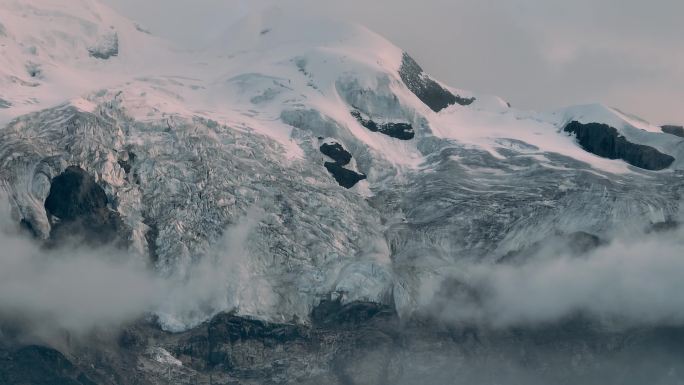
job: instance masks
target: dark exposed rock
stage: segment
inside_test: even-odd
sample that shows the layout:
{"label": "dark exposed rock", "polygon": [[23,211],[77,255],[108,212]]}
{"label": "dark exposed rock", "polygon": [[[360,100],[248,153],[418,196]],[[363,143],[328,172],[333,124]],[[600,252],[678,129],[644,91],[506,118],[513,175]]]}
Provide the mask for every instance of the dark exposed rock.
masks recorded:
{"label": "dark exposed rock", "polygon": [[[203,370],[209,369],[217,373],[228,373],[238,383],[288,383],[335,383],[341,377],[354,377],[355,367],[351,358],[363,359],[358,353],[366,349],[384,348],[388,351],[396,343],[397,317],[393,309],[383,305],[361,302],[342,304],[338,301],[324,301],[314,309],[313,325],[309,326],[295,323],[273,323],[241,317],[230,313],[219,314],[206,324],[206,334],[196,333],[181,339],[180,346],[175,351],[178,356],[187,356],[186,361]],[[311,367],[321,365],[325,367],[334,366],[332,370],[312,376]],[[385,367],[389,359],[389,355],[380,358],[380,368]]]}
{"label": "dark exposed rock", "polygon": [[0,99],[0,108],[4,108],[5,109],[11,107],[12,104],[8,101],[1,98]]}
{"label": "dark exposed rock", "polygon": [[56,350],[42,346],[31,345],[19,349],[4,356],[0,356],[0,384],[33,385],[91,385],[95,383],[73,365],[63,354]]}
{"label": "dark exposed rock", "polygon": [[213,318],[208,325],[208,337],[210,345],[222,342],[229,342],[234,343],[241,340],[264,340],[268,339],[276,341],[283,342],[305,338],[306,334],[301,327],[291,324],[275,324],[260,320],[241,317],[231,313],[222,313]]}
{"label": "dark exposed rock", "polygon": [[83,373],[80,373],[76,379],[81,385],[97,385],[97,383],[93,381],[89,378]]}
{"label": "dark exposed rock", "polygon": [[98,186],[94,178],[81,168],[76,166],[70,166],[64,172],[53,179],[49,195],[45,202],[45,207],[48,213],[58,218],[63,221],[70,221],[82,216],[88,215],[106,208],[108,200],[106,194],[102,188]]}
{"label": "dark exposed rock", "polygon": [[49,237],[54,244],[74,236],[82,236],[87,243],[92,245],[115,244],[119,246],[124,246],[127,238],[126,228],[118,213],[107,208],[108,200],[106,193],[86,171],[76,166],[70,166],[64,172],[53,179],[48,197],[45,202],[45,209],[51,219],[52,230]]}
{"label": "dark exposed rock", "polygon": [[92,57],[105,60],[114,57],[118,56],[119,52],[119,46],[118,35],[115,33],[111,33],[101,37],[99,41],[95,46],[88,48],[89,55]]}
{"label": "dark exposed rock", "polygon": [[399,73],[402,80],[411,91],[424,103],[434,111],[438,112],[447,107],[456,103],[464,106],[472,104],[476,98],[465,98],[460,96],[454,95],[428,76],[423,70],[417,62],[406,53],[404,53],[401,66]]}
{"label": "dark exposed rock", "polygon": [[[229,371],[238,377],[249,378],[258,378],[266,374],[270,376],[282,376],[287,367],[284,362],[289,356],[303,353],[300,349],[305,351],[311,343],[307,328],[293,324],[278,324],[241,317],[227,313],[217,315],[207,326],[206,344],[202,342],[203,337],[195,336],[183,350],[185,354],[206,357],[206,367]],[[263,351],[262,360],[252,356],[249,351]]]}
{"label": "dark exposed rock", "polygon": [[387,123],[379,124],[371,119],[366,119],[362,116],[361,112],[357,110],[353,110],[351,113],[361,125],[373,132],[378,132],[397,139],[404,140],[410,140],[414,138],[415,134],[412,125],[408,123]]}
{"label": "dark exposed rock", "polygon": [[679,228],[679,222],[671,219],[662,222],[658,222],[651,225],[650,229],[648,229],[648,232],[657,232],[655,233],[667,232],[675,230]]}
{"label": "dark exposed rock", "polygon": [[331,144],[325,143],[320,146],[320,151],[325,155],[333,159],[337,165],[343,166],[349,164],[351,160],[352,156],[349,152],[344,149],[339,143],[333,143]]}
{"label": "dark exposed rock", "polygon": [[676,160],[671,156],[660,152],[656,149],[648,146],[629,142],[624,136],[620,135],[616,129],[605,124],[595,123],[583,124],[576,121],[572,121],[563,130],[575,135],[580,145],[587,151],[599,156],[610,159],[621,159],[634,166],[649,170],[661,170],[667,168]]}
{"label": "dark exposed rock", "polygon": [[129,161],[120,159],[117,162],[122,169],[128,174],[130,173],[132,167]]}
{"label": "dark exposed rock", "polygon": [[582,231],[578,231],[565,234],[559,233],[546,238],[543,242],[535,242],[521,249],[511,251],[507,253],[499,259],[499,263],[522,263],[529,258],[539,254],[544,251],[553,254],[562,253],[571,256],[582,256],[601,247],[607,245],[606,241],[595,235]]}
{"label": "dark exposed rock", "polygon": [[322,300],[312,311],[311,318],[314,326],[324,328],[348,326],[357,326],[368,322],[375,318],[391,319],[397,317],[394,309],[387,305],[369,302],[360,302],[342,303],[340,299],[335,300]]}
{"label": "dark exposed rock", "polygon": [[145,234],[145,237],[148,249],[148,253],[151,261],[156,263],[159,259],[157,248],[157,241],[159,234],[159,230],[157,224],[151,221],[146,217],[143,222],[149,227]]}
{"label": "dark exposed rock", "polygon": [[392,370],[391,365],[398,359],[401,343],[401,333],[397,316],[393,309],[384,305],[365,302],[355,302],[343,305],[338,301],[324,301],[314,310],[319,316],[314,321],[314,327],[316,331],[326,337],[333,335],[342,340],[331,359],[331,372],[329,376],[335,378],[342,384],[393,384],[398,383],[398,373]]}
{"label": "dark exposed rock", "polygon": [[662,131],[669,134],[684,138],[684,127],[682,126],[670,125],[666,125],[661,127]]}
{"label": "dark exposed rock", "polygon": [[30,62],[28,62],[25,67],[27,72],[30,77],[35,78],[41,78],[42,76],[42,69],[41,65],[36,63]]}
{"label": "dark exposed rock", "polygon": [[122,331],[118,338],[117,344],[122,348],[131,350],[137,347],[144,346],[144,337],[138,334],[131,330],[126,329]]}
{"label": "dark exposed rock", "polygon": [[118,159],[117,163],[118,163],[120,167],[122,167],[127,174],[131,173],[132,165],[135,161],[136,157],[135,153],[130,152],[126,152],[128,153],[125,153],[125,157]]}
{"label": "dark exposed rock", "polygon": [[330,173],[338,183],[341,186],[348,189],[353,187],[357,183],[362,180],[366,179],[366,175],[360,174],[354,171],[346,169],[336,163],[330,162],[326,162],[324,165],[325,167]]}
{"label": "dark exposed rock", "polygon": [[567,243],[569,251],[574,255],[580,255],[585,254],[598,248],[606,244],[606,242],[596,235],[581,231],[571,233],[566,236]]}
{"label": "dark exposed rock", "polygon": [[[645,383],[678,383],[671,380],[684,370],[684,328],[665,327],[607,330],[589,319],[579,316],[548,324],[494,329],[461,326],[437,320],[399,320],[391,307],[361,302],[344,304],[329,299],[314,308],[311,325],[266,322],[224,313],[216,316],[210,321],[182,333],[167,333],[145,320],[131,327],[116,354],[107,353],[112,348],[90,343],[80,347],[76,341],[71,345],[70,360],[50,348],[28,347],[17,350],[0,350],[0,384],[102,385],[127,384],[151,385],[156,384],[331,384],[340,385],[381,384],[523,384],[604,384],[607,377],[625,385],[641,385]],[[179,366],[148,358],[150,348],[163,348],[183,363]]]}
{"label": "dark exposed rock", "polygon": [[343,166],[347,165],[351,160],[352,156],[338,143],[333,143],[331,144],[325,143],[320,146],[320,151],[325,155],[333,159],[335,162],[325,162],[324,165],[328,171],[342,187],[349,189],[361,180],[365,179],[366,176],[345,168]]}

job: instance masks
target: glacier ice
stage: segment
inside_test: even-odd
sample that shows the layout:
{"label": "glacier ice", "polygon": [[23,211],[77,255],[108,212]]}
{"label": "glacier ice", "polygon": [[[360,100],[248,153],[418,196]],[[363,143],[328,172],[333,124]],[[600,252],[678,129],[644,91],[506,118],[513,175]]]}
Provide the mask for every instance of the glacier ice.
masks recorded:
{"label": "glacier ice", "polygon": [[[0,182],[10,196],[16,219],[29,223],[39,239],[48,239],[54,226],[44,206],[55,178],[70,167],[78,167],[94,178],[107,196],[107,209],[117,213],[128,230],[128,251],[151,263],[156,274],[171,283],[168,298],[152,310],[167,329],[179,331],[198,324],[219,312],[229,310],[270,320],[308,319],[313,307],[333,294],[345,302],[370,301],[394,306],[405,317],[421,308],[422,288],[446,270],[457,270],[465,264],[496,264],[512,255],[522,255],[546,239],[584,234],[606,240],[620,232],[641,232],[658,224],[677,221],[680,210],[684,149],[681,139],[624,113],[600,106],[580,106],[545,114],[515,110],[496,98],[460,96],[433,80],[398,48],[362,27],[316,22],[297,30],[275,17],[264,16],[271,33],[261,34],[264,24],[247,22],[236,35],[249,37],[198,53],[177,52],[92,4],[116,29],[116,34],[88,13],[60,25],[64,36],[74,36],[82,26],[105,37],[98,41],[79,35],[74,40],[80,48],[97,47],[96,56],[118,55],[116,60],[72,59],[57,47],[39,46],[38,51],[55,50],[39,87],[26,87],[9,79],[25,69],[7,66],[0,83],[11,85],[7,108],[0,110]],[[586,152],[563,128],[571,121],[608,124],[632,142],[650,146],[676,160],[658,173]],[[343,169],[367,177],[345,190],[328,172],[321,144],[337,143],[351,156]],[[371,120],[378,127],[411,127],[410,134],[398,138],[366,128]],[[73,78],[73,73],[83,75],[83,83],[65,84],[55,79]],[[148,60],[159,65],[158,74],[150,74]],[[30,35],[7,25],[19,38]],[[110,76],[99,80],[103,68],[111,70]],[[24,91],[40,101],[27,103]],[[68,93],[66,99],[53,92],[58,89]]]}

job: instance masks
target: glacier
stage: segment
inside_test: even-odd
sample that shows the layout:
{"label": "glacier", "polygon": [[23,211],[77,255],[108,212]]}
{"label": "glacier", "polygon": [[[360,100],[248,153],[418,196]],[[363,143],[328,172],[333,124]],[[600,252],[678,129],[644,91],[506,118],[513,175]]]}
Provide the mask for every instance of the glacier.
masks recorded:
{"label": "glacier", "polygon": [[[431,362],[427,346],[439,346],[468,373],[469,355],[458,349],[508,356],[512,345],[529,346],[531,340],[550,340],[560,332],[560,345],[581,356],[582,365],[592,365],[584,337],[609,350],[630,338],[619,331],[596,332],[572,312],[597,309],[561,309],[558,319],[572,319],[559,330],[546,325],[527,334],[495,328],[480,333],[462,322],[483,295],[470,285],[494,277],[511,279],[490,287],[504,300],[511,282],[535,292],[549,282],[524,277],[540,270],[552,276],[557,266],[578,266],[583,275],[624,265],[606,252],[620,241],[676,231],[682,219],[681,195],[684,184],[684,138],[613,107],[585,104],[543,113],[514,109],[501,98],[444,85],[429,75],[407,53],[365,27],[269,10],[248,16],[230,27],[222,40],[202,50],[186,51],[154,36],[94,0],[6,1],[0,3],[0,187],[12,222],[28,230],[34,243],[54,247],[67,232],[84,244],[102,241],[87,230],[94,216],[124,241],[118,247],[164,291],[145,308],[146,318],[125,331],[118,344],[135,350],[149,337],[136,362],[164,382],[164,376],[193,377],[198,357],[214,366],[229,362],[271,375],[280,361],[290,371],[313,377],[327,371],[338,350],[354,357],[353,347],[379,341],[368,362],[394,357],[383,370],[409,362],[406,370],[450,363]],[[76,215],[66,215],[49,196],[73,196]],[[407,324],[409,359],[394,351],[403,325]],[[363,383],[363,376],[341,364],[347,383]],[[419,326],[441,313],[437,335]],[[18,350],[17,360],[48,352]],[[304,347],[330,340],[314,353]],[[497,316],[489,325],[510,326]],[[283,345],[293,356],[267,347]],[[579,333],[581,341],[573,340],[568,330]],[[363,359],[346,357],[361,368]],[[262,351],[264,365],[252,355]],[[628,157],[616,142],[629,147]],[[667,243],[669,252],[682,245]],[[441,343],[445,335],[456,345]],[[584,264],[596,252],[600,258]],[[528,264],[542,258],[543,265]]]}
{"label": "glacier", "polygon": [[[135,68],[167,47],[96,3],[84,2],[78,10],[103,11],[70,19],[69,34],[56,35],[80,51],[78,59],[68,56],[61,46],[27,33],[41,30],[41,25],[16,30],[10,7],[3,9],[6,48],[18,53],[28,40],[39,48],[20,54],[45,70],[37,86],[15,83],[3,97],[13,103],[1,112],[8,122],[0,133],[0,180],[10,195],[15,219],[29,224],[39,239],[49,239],[53,226],[44,205],[53,180],[70,166],[78,166],[94,177],[107,194],[109,207],[126,225],[129,252],[150,260],[156,273],[185,285],[204,278],[199,267],[209,259],[220,266],[221,254],[239,248],[240,257],[222,270],[233,270],[238,263],[244,274],[218,275],[207,308],[165,306],[157,315],[169,330],[186,330],[227,309],[269,320],[307,319],[314,305],[334,292],[346,302],[368,301],[394,305],[400,315],[410,317],[419,306],[421,285],[446,267],[470,263],[494,264],[551,236],[570,237],[581,232],[607,240],[619,232],[640,231],[678,219],[684,154],[683,141],[621,111],[597,105],[579,106],[545,114],[515,110],[500,99],[447,87],[430,78],[405,52],[363,27],[337,23],[307,22],[304,29],[269,12],[237,24],[229,35],[246,36],[199,53],[168,50],[162,54],[175,63],[161,67],[170,75],[150,75]],[[664,171],[650,171],[586,152],[564,128],[571,122],[607,124],[629,140],[655,149],[675,159]],[[348,172],[366,177],[341,187],[325,167],[329,159],[319,148],[332,140],[349,152]],[[78,71],[87,82],[66,88],[75,92],[68,100],[50,108],[52,87],[62,87],[66,71]],[[370,128],[367,119],[383,127],[399,123],[411,128],[411,137],[396,137]],[[243,222],[253,222],[237,244],[226,244],[226,235]],[[78,30],[112,30],[103,40],[81,42]],[[23,67],[5,65],[4,84],[26,77]],[[263,293],[241,297],[234,287],[245,287],[261,281]],[[92,47],[110,45],[116,36],[117,55],[94,55]],[[14,6],[39,15],[58,14],[14,2]],[[120,83],[105,87],[97,74],[104,69],[114,74],[107,81]]]}

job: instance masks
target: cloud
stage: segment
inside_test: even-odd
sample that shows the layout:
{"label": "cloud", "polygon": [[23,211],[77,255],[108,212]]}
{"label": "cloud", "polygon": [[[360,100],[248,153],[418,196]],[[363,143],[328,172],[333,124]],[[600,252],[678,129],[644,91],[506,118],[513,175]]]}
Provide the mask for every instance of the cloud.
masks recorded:
{"label": "cloud", "polygon": [[[0,306],[0,321],[21,321],[40,332],[65,330],[75,333],[86,333],[94,329],[112,327],[155,313],[166,330],[179,331],[192,327],[221,311],[239,309],[242,313],[269,318],[278,306],[278,295],[262,266],[248,250],[249,236],[263,215],[260,211],[250,212],[243,221],[228,228],[213,250],[184,272],[162,277],[148,268],[143,257],[107,249],[88,249],[77,247],[46,250],[24,235],[18,233],[16,222],[12,219],[7,199],[0,196]],[[515,264],[472,264],[441,267],[436,273],[419,275],[418,314],[454,324],[469,324],[497,328],[551,324],[579,315],[618,327],[684,325],[684,298],[676,293],[684,292],[684,255],[684,230],[663,233],[637,234],[617,237],[608,244],[585,255],[551,245]]]}
{"label": "cloud", "polygon": [[684,298],[676,294],[684,291],[684,254],[682,231],[663,234],[653,234],[617,238],[608,245],[581,257],[571,256],[570,252],[561,251],[557,254],[542,253],[519,265],[481,265],[461,266],[458,270],[423,282],[422,311],[435,315],[442,320],[457,323],[474,323],[493,327],[530,326],[557,322],[580,315],[617,327],[648,326],[684,326]]}
{"label": "cloud", "polygon": [[0,318],[7,320],[19,320],[43,331],[56,330],[83,331],[99,327],[106,328],[138,317],[158,302],[163,293],[163,283],[149,272],[141,260],[114,250],[75,248],[55,250],[44,250],[24,234],[20,234],[10,215],[7,199],[0,196],[0,281]]}
{"label": "cloud", "polygon": [[7,196],[0,190],[0,316],[0,322],[19,323],[28,332],[39,336],[48,337],[63,330],[76,335],[113,328],[148,315],[155,314],[165,329],[179,331],[195,326],[221,311],[237,309],[248,314],[258,315],[271,309],[273,304],[273,292],[267,280],[258,276],[252,264],[253,260],[244,246],[249,234],[261,217],[260,212],[252,212],[241,222],[229,227],[211,251],[187,270],[164,277],[149,267],[144,256],[108,248],[88,248],[70,244],[54,249],[44,249],[26,234],[20,232],[16,222],[12,217]]}
{"label": "cloud", "polygon": [[237,310],[244,314],[268,317],[275,306],[275,295],[271,284],[268,279],[260,274],[256,264],[258,259],[253,257],[246,246],[249,236],[264,215],[260,209],[252,209],[241,221],[229,227],[207,255],[205,255],[184,274],[171,276],[166,279],[167,289],[166,295],[156,308],[155,312],[162,327],[170,331],[182,331],[195,326],[221,311]]}

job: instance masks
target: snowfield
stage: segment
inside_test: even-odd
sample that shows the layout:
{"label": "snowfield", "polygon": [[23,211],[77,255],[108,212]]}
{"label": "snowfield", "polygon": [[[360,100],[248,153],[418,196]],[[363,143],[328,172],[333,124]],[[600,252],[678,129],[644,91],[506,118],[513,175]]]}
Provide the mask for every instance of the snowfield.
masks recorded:
{"label": "snowfield", "polygon": [[[323,20],[300,20],[277,9],[250,16],[228,29],[222,42],[199,52],[183,51],[147,32],[94,0],[2,0],[0,12],[0,185],[9,193],[14,220],[28,223],[38,239],[49,240],[56,222],[44,208],[54,178],[75,165],[94,177],[107,195],[109,209],[120,217],[130,253],[151,263],[156,273],[170,282],[168,297],[153,310],[166,330],[186,330],[225,310],[277,321],[308,318],[314,306],[332,294],[346,301],[371,301],[394,305],[401,316],[409,316],[420,308],[427,282],[465,264],[491,264],[514,258],[545,239],[587,233],[603,239],[677,220],[684,164],[684,140],[614,108],[599,105],[577,106],[549,113],[516,110],[498,98],[449,87],[408,65],[404,51],[364,27]],[[671,163],[660,170],[641,169],[616,156],[600,156],[587,150],[566,127],[571,122],[608,125],[617,133],[610,140],[626,140],[631,152],[651,148]],[[337,143],[352,156],[336,177],[366,176],[349,189],[342,187],[324,165],[333,160],[319,151],[323,143]],[[438,97],[456,100],[442,110],[426,104]],[[156,360],[173,360],[164,349],[153,352]],[[615,147],[602,141],[595,145],[609,152]]]}

